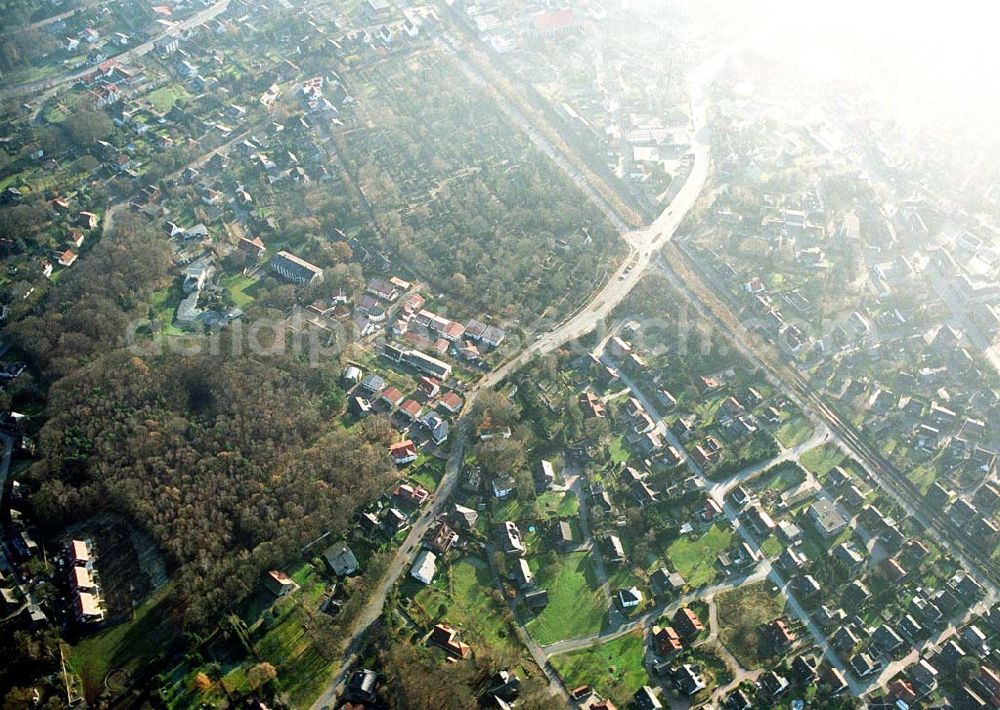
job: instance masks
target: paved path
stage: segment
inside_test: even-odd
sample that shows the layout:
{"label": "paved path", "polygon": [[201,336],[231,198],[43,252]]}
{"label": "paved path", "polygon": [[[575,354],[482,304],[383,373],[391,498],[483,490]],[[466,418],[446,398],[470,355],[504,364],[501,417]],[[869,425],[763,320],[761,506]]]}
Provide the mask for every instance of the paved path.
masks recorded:
{"label": "paved path", "polygon": [[719,583],[699,588],[667,603],[660,603],[640,616],[598,633],[582,637],[561,641],[541,647],[548,657],[559,654],[591,647],[596,643],[606,643],[639,629],[652,625],[665,615],[671,615],[679,608],[700,600],[705,601],[713,598],[718,593],[730,590],[742,585],[764,580],[767,576],[767,565],[761,561],[748,576],[731,578]]}
{"label": "paved path", "polygon": [[675,447],[681,452],[685,462],[700,488],[704,489],[721,507],[727,519],[743,540],[754,550],[765,558],[762,563],[767,569],[766,578],[780,590],[786,599],[787,606],[804,625],[831,665],[845,674],[851,693],[859,697],[866,689],[854,679],[852,674],[848,673],[846,665],[828,642],[825,636],[801,605],[777,568],[773,567],[763,554],[760,543],[749,527],[741,523],[737,511],[726,501],[726,493],[737,485],[763,472],[783,460],[791,460],[807,449],[826,439],[828,433],[819,428],[809,440],[798,446],[784,451],[776,458],[750,467],[723,481],[713,482],[708,479],[698,464],[688,455],[670,430],[663,425],[663,419],[656,408],[634,382],[623,375],[622,380],[629,388]]}
{"label": "paved path", "polygon": [[[538,355],[545,354],[589,332],[617,306],[636,285],[655,251],[673,236],[681,222],[697,200],[707,180],[709,167],[710,147],[707,131],[705,86],[723,65],[729,53],[720,53],[693,72],[690,86],[693,125],[692,134],[694,161],[687,179],[671,202],[647,229],[622,233],[633,254],[583,308],[550,331],[541,335],[517,356],[482,378],[466,392],[464,412],[468,413],[479,392],[493,387]],[[395,554],[388,572],[355,622],[345,656],[326,689],[313,705],[313,709],[336,706],[337,691],[357,657],[366,631],[380,616],[387,592],[408,567],[410,558],[434,518],[443,511],[445,502],[453,491],[460,469],[469,426],[467,413],[462,415],[454,435],[453,449],[434,501],[417,519],[405,541]],[[527,134],[540,149],[548,143],[538,131],[529,128]],[[553,158],[562,169],[570,169],[568,160]],[[594,199],[592,191],[585,191],[589,198]]]}
{"label": "paved path", "polygon": [[[106,60],[123,64],[134,58],[147,54],[154,49],[156,43],[165,37],[175,35],[203,24],[216,17],[227,9],[230,0],[219,0],[212,5],[183,20],[176,22],[168,29],[155,36],[154,38],[111,57]],[[79,79],[93,70],[95,65],[64,73],[55,76],[7,86],[0,90],[0,98],[5,99],[25,94],[32,94],[32,99],[42,102],[63,86]]]}

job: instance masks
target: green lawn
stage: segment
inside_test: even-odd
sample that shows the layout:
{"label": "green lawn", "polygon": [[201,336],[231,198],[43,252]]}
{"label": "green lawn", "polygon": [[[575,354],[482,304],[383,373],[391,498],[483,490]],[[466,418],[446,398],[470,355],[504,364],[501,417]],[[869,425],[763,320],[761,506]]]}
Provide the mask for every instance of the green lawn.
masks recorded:
{"label": "green lawn", "polygon": [[761,544],[761,549],[768,558],[772,558],[780,554],[783,550],[784,546],[776,535],[772,535]]}
{"label": "green lawn", "polygon": [[802,416],[794,416],[781,425],[775,433],[775,437],[784,448],[791,448],[806,441],[813,433],[813,426],[809,420]]}
{"label": "green lawn", "polygon": [[611,441],[609,445],[609,452],[613,463],[616,464],[627,462],[630,458],[630,454],[624,444],[624,437],[620,436]]}
{"label": "green lawn", "polygon": [[536,498],[534,508],[539,517],[563,517],[576,516],[579,511],[579,502],[574,491],[546,491]]}
{"label": "green lawn", "polygon": [[750,670],[764,667],[768,661],[765,649],[769,646],[761,638],[760,627],[781,615],[785,605],[784,597],[779,593],[772,593],[770,582],[764,581],[731,590],[719,595],[716,599],[718,619],[720,629],[719,638],[743,667]]}
{"label": "green lawn", "polygon": [[172,83],[155,90],[145,97],[149,101],[150,101],[157,112],[165,112],[170,110],[176,101],[189,98],[190,94],[181,85]]}
{"label": "green lawn", "polygon": [[666,551],[668,557],[676,569],[685,579],[690,586],[694,588],[709,584],[718,577],[715,567],[718,554],[729,547],[734,533],[726,523],[717,523],[699,537],[691,536],[682,536],[671,542]]}
{"label": "green lawn", "polygon": [[435,491],[443,475],[445,464],[442,460],[428,458],[410,470],[409,477],[421,485],[429,491]]}
{"label": "green lawn", "polygon": [[227,289],[235,305],[242,309],[247,308],[255,299],[253,292],[259,280],[255,278],[238,275],[226,275],[219,279],[219,285]]}
{"label": "green lawn", "polygon": [[513,653],[515,657],[522,655],[524,651],[518,639],[509,628],[506,617],[508,607],[493,600],[491,593],[494,588],[491,572],[487,562],[479,558],[467,557],[453,564],[448,571],[447,583],[444,590],[436,585],[421,587],[413,599],[434,622],[445,621],[461,629],[464,640],[474,647],[483,645]]}
{"label": "green lawn", "polygon": [[770,469],[751,485],[757,491],[771,491],[779,495],[786,490],[803,482],[806,478],[805,472],[795,463],[785,462]]}
{"label": "green lawn", "polygon": [[843,462],[845,456],[841,450],[832,444],[823,444],[804,452],[799,458],[799,464],[822,480],[829,471]]}
{"label": "green lawn", "polygon": [[600,695],[613,701],[620,707],[625,707],[636,690],[649,681],[643,663],[645,646],[642,633],[636,631],[601,645],[552,657],[549,662],[559,674],[568,689],[587,684],[592,686]]}
{"label": "green lawn", "polygon": [[[262,659],[274,665],[277,670],[282,689],[289,694],[293,706],[309,705],[318,696],[330,675],[332,662],[325,659],[318,653],[303,627],[309,622],[302,607],[317,608],[326,582],[309,563],[304,563],[296,569],[288,570],[289,575],[302,586],[301,591],[276,601],[272,608],[274,621],[266,625],[252,626],[252,637]],[[256,660],[247,659],[246,669]]]}
{"label": "green lawn", "polygon": [[605,599],[599,588],[588,552],[577,552],[561,557],[558,564],[547,578],[540,575],[536,582],[549,591],[549,605],[526,624],[526,629],[539,644],[546,645],[562,640],[584,636],[600,631],[607,612]]}
{"label": "green lawn", "polygon": [[92,698],[102,689],[105,676],[110,669],[122,668],[131,673],[151,663],[167,651],[177,631],[172,621],[166,600],[172,586],[168,584],[160,589],[136,610],[132,619],[91,636],[86,637],[71,648],[68,658],[69,664],[82,678],[88,697]]}

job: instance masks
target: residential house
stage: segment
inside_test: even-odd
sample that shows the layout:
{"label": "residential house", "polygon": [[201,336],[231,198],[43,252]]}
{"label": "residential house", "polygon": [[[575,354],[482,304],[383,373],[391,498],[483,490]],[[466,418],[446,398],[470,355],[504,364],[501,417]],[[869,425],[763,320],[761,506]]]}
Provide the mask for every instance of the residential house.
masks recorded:
{"label": "residential house", "polygon": [[103,605],[100,599],[97,595],[87,592],[81,592],[76,593],[74,608],[77,620],[82,623],[99,623],[103,621],[105,617]]}
{"label": "residential house", "polygon": [[847,521],[832,502],[826,499],[821,499],[814,502],[809,508],[809,515],[815,525],[818,532],[824,537],[828,539],[835,537],[847,527]]}
{"label": "residential house", "polygon": [[632,587],[620,589],[617,595],[619,603],[623,609],[632,609],[637,607],[643,602],[643,596],[640,590],[633,585]]}
{"label": "residential house", "polygon": [[283,572],[278,570],[272,570],[265,575],[264,582],[266,588],[273,594],[278,597],[284,596],[298,588],[297,584]]}
{"label": "residential house", "polygon": [[398,466],[406,465],[416,460],[418,456],[416,446],[412,440],[407,440],[390,445],[389,452],[395,464]]}
{"label": "residential house", "polygon": [[439,623],[433,629],[429,638],[430,643],[443,649],[450,657],[462,659],[469,657],[471,654],[471,647],[464,643],[458,640],[459,630],[445,623]]}
{"label": "residential house", "polygon": [[345,541],[339,541],[326,549],[323,554],[323,557],[330,570],[340,577],[348,576],[353,574],[359,569],[359,564],[355,555]]}
{"label": "residential house", "polygon": [[665,568],[660,568],[651,573],[651,583],[654,589],[664,593],[676,594],[683,590],[686,582],[682,575],[676,572],[671,572]]}
{"label": "residential house", "polygon": [[685,606],[678,609],[675,613],[673,619],[673,626],[683,638],[690,638],[698,635],[704,630],[704,626],[695,612],[689,606]]}
{"label": "residential house", "polygon": [[421,550],[415,559],[410,571],[411,577],[426,585],[431,584],[436,574],[436,563],[437,557],[434,552],[427,550]]}
{"label": "residential house", "polygon": [[499,526],[499,533],[498,537],[502,551],[506,554],[514,554],[523,555],[526,551],[524,545],[522,535],[516,524],[512,521],[506,521]]}
{"label": "residential house", "polygon": [[542,590],[533,591],[525,594],[525,602],[532,611],[537,611],[546,607],[548,603],[548,594],[547,590],[541,589]]}
{"label": "residential house", "polygon": [[245,254],[247,258],[254,262],[258,261],[266,251],[266,247],[260,237],[256,235],[253,239],[242,237],[238,243],[237,247],[241,252]]}
{"label": "residential house", "polygon": [[850,659],[849,666],[859,678],[865,678],[876,673],[882,669],[882,662],[872,658],[868,653],[863,652],[857,654]]}
{"label": "residential house", "polygon": [[707,687],[706,683],[699,667],[693,664],[683,664],[672,673],[671,679],[676,688],[683,694],[689,696],[695,695]]}
{"label": "residential house", "polygon": [[271,259],[270,266],[271,270],[287,280],[300,285],[309,285],[323,281],[323,273],[322,269],[286,251],[280,251]]}
{"label": "residential house", "polygon": [[670,657],[680,652],[683,648],[680,636],[674,628],[670,626],[665,627],[653,626],[651,630],[651,640],[654,652],[659,656],[664,657]]}
{"label": "residential house", "polygon": [[758,685],[764,694],[773,700],[785,694],[788,690],[790,685],[786,677],[772,670],[764,673],[758,680]]}
{"label": "residential house", "polygon": [[851,541],[847,541],[841,543],[834,548],[833,553],[834,558],[850,570],[855,570],[861,567],[864,563],[864,558],[858,550],[855,544]]}
{"label": "residential house", "polygon": [[478,512],[474,510],[458,504],[454,504],[448,515],[451,523],[453,527],[469,530],[474,529],[478,520]]}
{"label": "residential house", "polygon": [[456,414],[461,411],[463,404],[462,398],[454,392],[449,391],[442,396],[438,401],[437,406],[443,409],[450,414]]}
{"label": "residential house", "polygon": [[514,569],[514,577],[518,587],[522,589],[533,585],[534,581],[534,575],[530,568],[526,559],[519,557]]}
{"label": "residential house", "polygon": [[553,543],[561,549],[565,549],[574,545],[575,542],[571,526],[567,521],[560,521],[553,527]]}
{"label": "residential house", "polygon": [[774,646],[779,649],[785,649],[791,646],[796,640],[796,636],[789,626],[784,620],[779,618],[774,620],[768,627],[768,633]]}
{"label": "residential house", "polygon": [[429,433],[434,443],[440,445],[446,441],[450,432],[450,425],[434,411],[425,413],[420,419],[420,423]]}
{"label": "residential house", "polygon": [[663,706],[659,699],[655,690],[649,686],[643,686],[633,695],[632,702],[632,706],[637,710],[661,710]]}
{"label": "residential house", "polygon": [[441,554],[445,554],[459,541],[459,535],[445,520],[439,519],[428,533],[429,545],[433,550]]}
{"label": "residential house", "polygon": [[516,487],[515,479],[509,475],[503,475],[494,478],[491,485],[494,497],[498,499],[505,499],[513,493]]}
{"label": "residential house", "polygon": [[619,563],[625,561],[625,554],[623,546],[619,537],[615,534],[607,535],[606,542],[606,547],[608,556],[610,561]]}
{"label": "residential house", "polygon": [[872,643],[882,654],[891,654],[901,647],[904,642],[902,637],[890,625],[884,624],[876,628],[872,636]]}

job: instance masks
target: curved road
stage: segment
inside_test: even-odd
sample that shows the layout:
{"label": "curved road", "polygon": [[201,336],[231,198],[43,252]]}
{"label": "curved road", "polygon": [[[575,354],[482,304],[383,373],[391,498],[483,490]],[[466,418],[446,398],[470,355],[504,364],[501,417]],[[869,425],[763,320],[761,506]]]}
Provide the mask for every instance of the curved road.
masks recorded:
{"label": "curved road", "polygon": [[[230,0],[219,0],[212,5],[183,20],[174,23],[171,27],[145,42],[111,57],[107,61],[123,63],[133,58],[147,54],[154,49],[156,42],[167,36],[175,35],[198,26],[216,17],[227,9]],[[65,73],[52,77],[11,85],[0,89],[0,97],[5,99],[29,93],[41,92],[31,98],[41,102],[57,91],[61,86],[75,81],[93,70],[96,65],[91,65],[79,70]]]}
{"label": "curved road", "polygon": [[[692,117],[692,138],[694,161],[685,182],[670,204],[647,228],[622,233],[630,248],[630,256],[583,308],[551,331],[538,338],[517,356],[484,377],[466,393],[465,407],[456,429],[453,449],[433,502],[418,518],[402,546],[398,549],[388,572],[355,622],[353,633],[343,660],[323,694],[313,703],[314,710],[336,706],[338,690],[356,658],[366,631],[381,615],[387,593],[409,566],[410,558],[435,518],[442,513],[460,472],[469,424],[468,413],[479,392],[493,387],[537,355],[548,353],[594,329],[634,288],[651,262],[653,254],[671,238],[700,195],[707,181],[710,159],[710,147],[706,122],[706,101],[703,90],[728,57],[729,50],[721,53],[691,72],[690,89]],[[535,143],[545,140],[536,130],[528,134]],[[564,169],[567,162],[556,160]]]}

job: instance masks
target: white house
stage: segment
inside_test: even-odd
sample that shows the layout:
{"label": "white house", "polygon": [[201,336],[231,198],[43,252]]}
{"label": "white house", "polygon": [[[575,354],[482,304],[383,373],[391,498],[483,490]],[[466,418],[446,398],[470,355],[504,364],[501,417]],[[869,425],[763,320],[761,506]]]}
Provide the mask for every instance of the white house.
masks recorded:
{"label": "white house", "polygon": [[428,550],[422,550],[415,560],[410,571],[411,577],[424,584],[431,584],[436,573],[436,555],[432,552]]}

